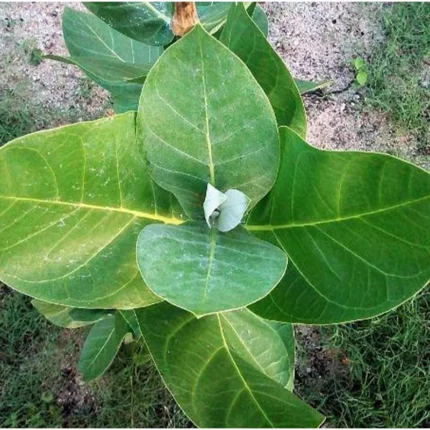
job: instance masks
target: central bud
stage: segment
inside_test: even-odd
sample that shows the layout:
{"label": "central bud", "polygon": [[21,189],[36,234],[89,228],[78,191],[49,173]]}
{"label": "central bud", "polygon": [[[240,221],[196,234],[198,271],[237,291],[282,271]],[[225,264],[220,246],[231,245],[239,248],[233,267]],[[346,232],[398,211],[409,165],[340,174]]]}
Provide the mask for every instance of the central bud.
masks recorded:
{"label": "central bud", "polygon": [[245,194],[238,190],[234,189],[228,190],[224,193],[220,191],[208,183],[205,200],[203,206],[206,222],[210,228],[214,227],[223,232],[230,231],[239,225],[249,205],[250,200]]}

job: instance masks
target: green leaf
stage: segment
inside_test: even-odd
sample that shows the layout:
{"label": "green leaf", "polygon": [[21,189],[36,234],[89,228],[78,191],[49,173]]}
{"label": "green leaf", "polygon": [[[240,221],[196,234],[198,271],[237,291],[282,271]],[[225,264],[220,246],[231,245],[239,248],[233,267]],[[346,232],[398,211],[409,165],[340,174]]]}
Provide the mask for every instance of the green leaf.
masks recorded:
{"label": "green leaf", "polygon": [[315,91],[319,89],[323,89],[331,85],[332,81],[316,82],[303,80],[295,79],[295,82],[299,91],[301,95],[309,93]]}
{"label": "green leaf", "polygon": [[[204,29],[211,34],[215,33],[224,25],[230,6],[234,3],[230,2],[196,2],[199,20]],[[245,7],[249,7],[249,3],[245,3]]]}
{"label": "green leaf", "polygon": [[267,16],[262,7],[258,4],[257,4],[251,16],[253,20],[256,25],[264,35],[267,39],[268,36],[269,30],[269,24]]}
{"label": "green leaf", "polygon": [[302,101],[293,77],[282,60],[247,13],[242,3],[237,3],[231,7],[220,41],[243,60],[267,95],[275,113],[279,125],[288,125],[302,136],[306,136],[306,115]]}
{"label": "green leaf", "polygon": [[142,335],[141,329],[137,318],[136,312],[133,308],[132,310],[126,310],[118,311],[122,316],[127,323],[129,327],[129,329],[133,332],[134,340],[138,340]]}
{"label": "green leaf", "polygon": [[221,191],[233,188],[243,192],[251,199],[251,206],[255,205],[272,187],[277,174],[279,155],[279,139],[273,111],[266,96],[245,65],[223,45],[203,30],[200,26],[196,26],[193,30],[169,48],[149,73],[142,92],[138,115],[141,142],[151,176],[158,185],[175,194],[184,209],[192,218],[203,219],[203,203],[208,182]]}
{"label": "green leaf", "polygon": [[98,309],[87,309],[75,308],[71,308],[70,313],[71,318],[75,319],[75,320],[84,322],[92,324],[102,319],[107,315],[112,312],[112,310]]}
{"label": "green leaf", "polygon": [[63,17],[63,30],[65,41],[71,57],[67,58],[56,56],[45,56],[55,60],[76,64],[92,79],[112,94],[115,110],[120,113],[129,110],[137,110],[138,102],[142,87],[142,83],[149,70],[163,51],[162,47],[149,46],[130,38],[115,30],[95,16],[66,8]]}
{"label": "green leaf", "polygon": [[362,58],[355,58],[353,62],[355,69],[358,70],[362,69],[365,65],[366,64],[364,59]]}
{"label": "green leaf", "polygon": [[241,222],[250,202],[247,196],[243,193],[237,190],[228,190],[224,193],[222,193],[211,185],[208,183],[206,196],[203,205],[206,222],[209,228],[214,227],[223,232],[227,232],[238,226]]}
{"label": "green leaf", "polygon": [[356,80],[359,85],[364,86],[367,82],[368,75],[367,74],[364,70],[360,70],[357,74],[356,76]]}
{"label": "green leaf", "polygon": [[199,315],[240,308],[258,300],[269,293],[284,275],[287,263],[285,254],[277,248],[250,235],[241,226],[225,235],[215,229],[209,229],[205,222],[192,222],[178,226],[151,225],[146,227],[139,236],[137,244],[137,260],[144,280],[155,294],[175,305]]}
{"label": "green leaf", "polygon": [[78,365],[80,371],[82,372],[84,381],[90,381],[102,376],[112,363],[117,354],[120,347],[124,339],[129,332],[129,327],[119,311],[108,316],[95,324],[92,328],[84,344],[80,357]]}
{"label": "green leaf", "polygon": [[174,36],[170,28],[170,23],[173,13],[173,3],[167,2],[85,2],[84,5],[93,13],[113,28],[131,38],[147,44],[160,46],[169,44],[173,39]]}
{"label": "green leaf", "polygon": [[286,276],[267,298],[254,305],[251,310],[266,318],[290,322],[315,324],[338,323],[373,317],[394,308],[410,298],[425,286],[430,276],[430,175],[416,166],[387,155],[358,152],[323,151],[310,146],[289,128],[281,128],[281,141],[285,146],[279,177],[271,193],[251,214],[247,228],[259,237],[276,243],[288,254],[290,261]]}
{"label": "green leaf", "polygon": [[32,297],[52,303],[79,308],[131,308],[145,306],[159,301],[143,283],[136,264],[135,244],[139,233],[146,224],[155,222],[182,223],[181,214],[176,212],[177,204],[172,205],[172,196],[159,188],[149,179],[138,151],[135,132],[135,114],[129,113],[92,122],[83,123],[31,134],[15,140],[0,148],[0,174],[3,179],[0,184],[0,279],[13,288]]}
{"label": "green leaf", "polygon": [[58,326],[71,329],[81,327],[92,324],[107,315],[107,311],[103,310],[86,310],[86,315],[82,319],[83,314],[75,313],[72,311],[78,311],[78,309],[54,304],[34,299],[31,304],[38,310],[38,312],[52,323]]}
{"label": "green leaf", "polygon": [[258,428],[263,427],[316,427],[324,420],[321,415],[284,388],[289,373],[288,353],[277,333],[264,321],[245,310],[218,314],[196,320],[192,315],[170,305],[163,303],[137,312],[145,340],[152,356],[167,386],[180,406],[195,424],[201,427],[221,428],[250,427]]}
{"label": "green leaf", "polygon": [[[168,2],[92,2],[84,4],[88,9],[108,24],[120,32],[127,36],[150,45],[168,45],[174,38],[170,25],[174,10],[174,3]],[[201,24],[210,34],[215,33],[224,25],[229,8],[233,2],[197,2],[197,13]]]}

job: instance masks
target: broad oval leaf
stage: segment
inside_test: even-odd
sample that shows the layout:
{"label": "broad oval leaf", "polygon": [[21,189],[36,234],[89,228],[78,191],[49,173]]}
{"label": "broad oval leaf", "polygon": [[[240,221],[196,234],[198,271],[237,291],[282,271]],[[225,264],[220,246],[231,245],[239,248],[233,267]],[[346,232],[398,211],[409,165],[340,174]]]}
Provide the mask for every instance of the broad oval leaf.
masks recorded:
{"label": "broad oval leaf", "polygon": [[273,245],[257,239],[248,233],[241,226],[225,235],[216,229],[209,229],[205,222],[193,222],[178,226],[150,225],[143,229],[137,241],[137,259],[144,281],[155,294],[175,305],[199,315],[240,308],[256,301],[268,294],[284,275],[287,263],[285,254]]}
{"label": "broad oval leaf", "polygon": [[420,168],[391,156],[371,153],[323,151],[309,145],[290,129],[281,127],[281,140],[285,145],[280,173],[274,189],[250,217],[248,229],[263,238],[272,241],[285,250],[292,262],[286,276],[268,298],[256,304],[252,309],[265,318],[313,324],[337,323],[372,317],[396,307],[411,297],[426,285],[430,276],[430,175]]}
{"label": "broad oval leaf", "polygon": [[138,316],[145,340],[164,381],[178,403],[185,412],[196,425],[209,428],[262,427],[294,428],[299,427],[318,427],[324,418],[317,412],[300,400],[284,387],[287,369],[289,365],[285,359],[287,352],[276,332],[268,327],[267,323],[244,310],[213,315],[196,320],[191,314],[165,303],[137,311]]}
{"label": "broad oval leaf", "polygon": [[[65,306],[49,303],[35,299],[31,302],[38,312],[55,325],[65,328],[77,328],[93,324],[106,316],[109,311],[93,309],[87,309],[83,310]],[[80,312],[73,312],[76,311],[85,311],[85,314]]]}
{"label": "broad oval leaf", "polygon": [[166,51],[149,73],[142,92],[138,115],[139,136],[152,178],[163,188],[175,194],[185,211],[193,218],[203,219],[203,203],[208,182],[221,191],[233,188],[243,192],[251,199],[251,206],[255,205],[270,189],[276,177],[279,159],[279,143],[275,117],[268,99],[245,65],[223,45],[203,30],[200,26],[196,27]]}
{"label": "broad oval leaf", "polygon": [[131,38],[150,45],[155,45],[159,46],[168,44],[172,41],[174,36],[170,28],[170,24],[173,13],[173,3],[169,2],[84,2],[84,5],[93,13],[113,28]]}
{"label": "broad oval leaf", "polygon": [[242,3],[236,3],[230,9],[225,27],[219,40],[243,60],[267,95],[274,110],[279,126],[290,126],[302,136],[306,135],[307,122],[304,106],[293,77],[282,60],[246,11]]}
{"label": "broad oval leaf", "polygon": [[52,303],[81,308],[131,308],[148,305],[159,301],[143,283],[136,264],[135,245],[139,233],[146,224],[156,222],[181,223],[180,213],[174,212],[177,203],[172,205],[172,196],[156,186],[147,175],[136,144],[135,115],[131,113],[92,122],[78,124],[31,134],[15,140],[0,148],[0,173],[3,179],[0,183],[0,279],[13,288],[32,297]]}
{"label": "broad oval leaf", "polygon": [[78,365],[80,371],[82,372],[84,381],[90,381],[95,379],[101,377],[110,366],[115,358],[124,339],[130,331],[129,326],[122,316],[120,312],[116,312],[111,314],[96,323],[92,328],[84,344],[80,357]]}

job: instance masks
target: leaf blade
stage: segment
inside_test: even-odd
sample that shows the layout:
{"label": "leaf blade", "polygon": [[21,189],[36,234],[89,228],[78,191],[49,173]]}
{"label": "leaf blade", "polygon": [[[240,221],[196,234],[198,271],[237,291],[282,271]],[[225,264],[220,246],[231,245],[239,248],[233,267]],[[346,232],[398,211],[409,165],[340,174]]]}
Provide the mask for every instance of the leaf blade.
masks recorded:
{"label": "leaf blade", "polygon": [[[252,310],[263,317],[285,321],[321,324],[346,322],[378,315],[399,305],[422,289],[428,281],[430,273],[429,264],[430,231],[429,219],[426,215],[430,209],[430,181],[428,173],[415,166],[387,155],[353,152],[322,151],[310,146],[292,131],[286,128],[282,132],[282,140],[285,144],[284,157],[278,181],[286,187],[282,191],[278,185],[248,221],[255,226],[251,228],[258,236],[278,245],[287,252],[291,261],[285,277],[268,299],[253,305]],[[309,171],[313,171],[313,185],[306,179]]]}
{"label": "leaf blade", "polygon": [[129,332],[129,326],[118,311],[97,322],[92,328],[84,344],[80,357],[78,365],[80,371],[82,372],[84,381],[91,381],[102,376],[112,363],[116,356],[125,337]]}
{"label": "leaf blade", "polygon": [[[191,218],[204,219],[202,206],[208,182],[222,192],[233,187],[245,193],[251,200],[253,205],[268,192],[276,176],[279,153],[279,145],[275,118],[267,98],[245,65],[224,46],[205,32],[200,26],[196,26],[193,30],[169,48],[152,69],[148,76],[142,92],[138,115],[139,136],[151,176],[161,187],[172,192],[178,199],[185,211]],[[235,97],[238,88],[247,92],[248,98]],[[231,116],[231,111],[238,111],[235,115]],[[246,160],[247,168],[242,167]]]}
{"label": "leaf blade", "polygon": [[[249,355],[243,354],[243,349],[237,349],[236,339],[231,340],[231,333],[224,331],[219,314],[197,320],[185,312],[164,303],[138,312],[138,316],[148,348],[168,388],[188,416],[200,427],[316,427],[322,422],[323,417],[279,384],[256,368],[256,364]],[[268,355],[273,354],[264,364],[259,363],[266,371],[279,357],[279,349],[266,351]],[[249,329],[261,340],[258,328],[250,324]],[[279,339],[272,337],[267,341],[269,345],[279,344]]]}
{"label": "leaf blade", "polygon": [[193,222],[178,226],[150,225],[143,229],[137,241],[137,261],[143,278],[153,293],[175,305],[199,315],[240,308],[256,301],[267,294],[279,281],[285,273],[287,262],[285,254],[276,247],[254,238],[242,228],[237,228],[227,234],[220,233],[215,229],[209,229],[204,222]]}
{"label": "leaf blade", "polygon": [[135,245],[138,234],[145,224],[155,221],[181,223],[179,215],[171,204],[171,196],[153,184],[147,175],[136,145],[134,113],[104,119],[36,133],[15,140],[0,148],[0,172],[7,179],[0,184],[0,217],[1,221],[0,278],[14,289],[41,300],[62,305],[83,308],[130,308],[159,301],[143,284],[135,260]]}
{"label": "leaf blade", "polygon": [[279,126],[289,126],[302,136],[306,136],[307,122],[304,107],[294,79],[284,63],[248,14],[242,3],[237,3],[231,7],[220,41],[243,60],[265,92],[274,110]]}

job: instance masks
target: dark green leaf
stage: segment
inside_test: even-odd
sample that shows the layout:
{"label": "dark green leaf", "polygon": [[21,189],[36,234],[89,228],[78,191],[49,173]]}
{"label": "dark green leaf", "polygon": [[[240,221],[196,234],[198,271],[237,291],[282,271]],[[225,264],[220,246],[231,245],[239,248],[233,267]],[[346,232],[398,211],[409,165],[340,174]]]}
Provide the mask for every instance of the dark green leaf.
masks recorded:
{"label": "dark green leaf", "polygon": [[170,43],[173,39],[173,34],[170,28],[170,23],[173,13],[173,3],[169,2],[85,2],[84,5],[93,13],[116,30],[131,38],[147,44],[161,46]]}
{"label": "dark green leaf", "polygon": [[138,116],[140,139],[150,172],[154,180],[163,188],[174,193],[188,214],[195,218],[203,218],[203,203],[208,182],[222,191],[234,188],[245,193],[251,200],[251,207],[269,191],[276,177],[279,155],[279,143],[275,117],[268,99],[245,65],[224,46],[197,25],[193,30],[167,50],[150,72],[142,92]]}
{"label": "dark green leaf", "polygon": [[159,370],[170,391],[188,416],[200,427],[280,427],[316,427],[323,422],[322,416],[284,388],[289,373],[288,352],[278,334],[263,320],[244,310],[218,314],[195,320],[193,315],[165,303],[137,311],[145,340]]}
{"label": "dark green leaf", "polygon": [[269,31],[269,24],[267,16],[262,7],[258,4],[257,4],[251,16],[253,20],[256,25],[264,35],[267,38]]}
{"label": "dark green leaf", "polygon": [[117,354],[120,347],[125,337],[129,332],[129,327],[119,311],[97,322],[92,328],[84,344],[79,361],[78,367],[83,374],[84,381],[90,381],[102,376],[112,363]]}
{"label": "dark green leaf", "polygon": [[430,278],[430,175],[416,166],[387,155],[357,152],[322,151],[310,146],[289,128],[281,128],[281,140],[285,145],[279,177],[271,193],[255,210],[250,218],[248,228],[260,237],[276,243],[287,252],[290,262],[286,276],[267,298],[254,305],[252,309],[265,318],[314,324],[337,323],[372,317],[399,305],[422,289]]}
{"label": "dark green leaf", "polygon": [[16,290],[44,301],[78,308],[131,308],[149,305],[159,300],[144,285],[136,264],[135,244],[139,233],[146,224],[156,222],[181,223],[180,213],[172,214],[172,196],[159,188],[148,177],[137,148],[135,130],[135,114],[131,113],[31,134],[15,140],[0,148],[0,174],[3,179],[0,184],[0,279]]}
{"label": "dark green leaf", "polygon": [[293,77],[281,59],[247,13],[242,3],[236,3],[230,9],[225,27],[220,39],[226,46],[243,60],[267,95],[274,110],[279,125],[288,125],[304,137],[306,133],[306,115],[302,101]]}
{"label": "dark green leaf", "polygon": [[240,226],[227,234],[219,232],[216,228],[209,229],[205,222],[194,222],[178,226],[167,226],[151,225],[146,227],[139,236],[137,248],[137,260],[144,280],[154,293],[175,305],[199,315],[240,308],[258,300],[269,293],[284,275],[287,263],[285,254],[276,247],[253,237]]}
{"label": "dark green leaf", "polygon": [[133,333],[134,339],[137,340],[142,336],[141,328],[137,319],[136,312],[133,308],[132,310],[126,310],[118,311],[122,316],[127,323],[129,327],[129,328]]}
{"label": "dark green leaf", "polygon": [[[92,324],[106,316],[108,311],[102,310],[83,310],[54,304],[34,299],[32,300],[32,304],[38,311],[41,314],[52,323],[58,326],[72,329]],[[85,311],[85,315],[78,313],[74,313],[74,311]]]}

